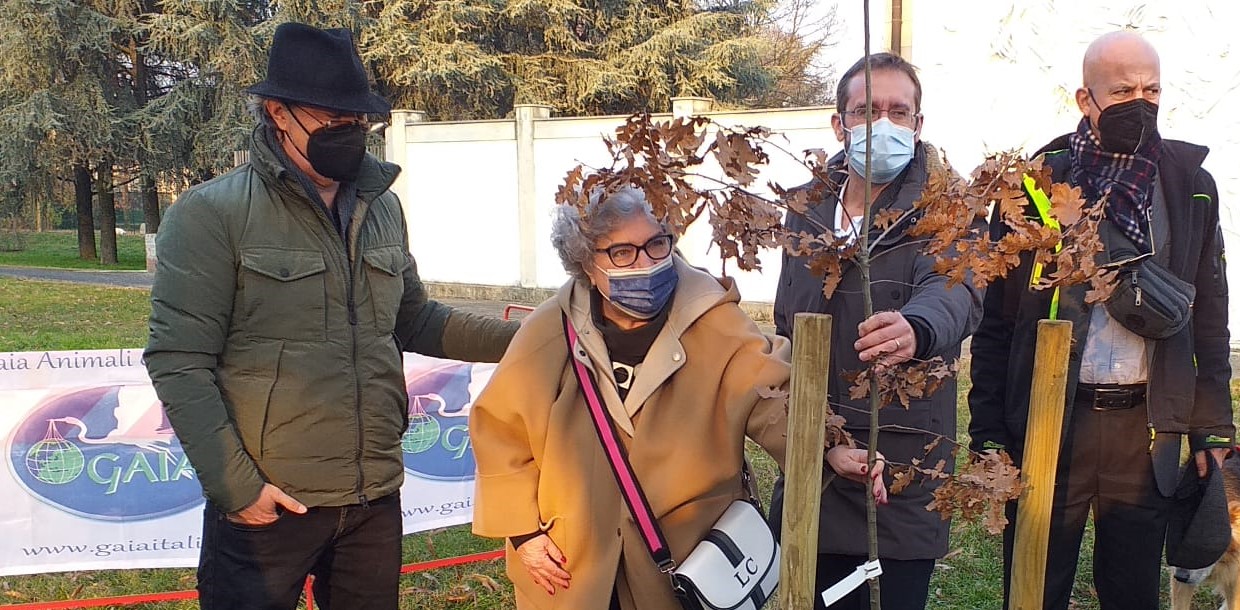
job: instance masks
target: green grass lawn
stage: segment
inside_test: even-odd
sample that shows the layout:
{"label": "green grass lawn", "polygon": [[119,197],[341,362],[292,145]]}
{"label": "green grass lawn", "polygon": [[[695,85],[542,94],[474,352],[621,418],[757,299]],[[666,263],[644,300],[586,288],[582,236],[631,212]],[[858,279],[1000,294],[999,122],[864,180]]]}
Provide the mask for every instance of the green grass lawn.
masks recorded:
{"label": "green grass lawn", "polygon": [[[29,351],[132,347],[142,347],[146,338],[147,293],[143,290],[86,287],[74,284],[0,279],[0,351]],[[931,585],[930,610],[972,610],[1000,608],[1002,595],[1000,539],[986,534],[980,525],[955,520],[950,553],[938,563]],[[0,604],[119,595],[194,588],[193,569],[161,569],[157,570],[123,570],[0,577]],[[402,576],[401,609],[481,608],[497,609],[514,607],[511,589],[503,573],[502,562],[491,562]],[[404,561],[411,562],[462,555],[499,548],[496,542],[471,536],[467,525],[406,536],[403,541]],[[1091,531],[1087,531],[1072,607],[1076,610],[1096,610],[1098,606],[1089,580],[1092,538]],[[750,450],[763,495],[769,498],[770,487],[776,473],[775,465],[759,450]],[[969,415],[963,401],[968,389],[967,367],[962,367],[966,372],[960,383],[959,426],[963,443]],[[1199,593],[1193,607],[1199,610],[1216,608],[1218,604],[1205,592]],[[194,602],[148,604],[149,609],[196,609]]]}
{"label": "green grass lawn", "polygon": [[107,288],[66,283],[0,279],[0,332],[0,351],[33,351],[143,347],[146,341],[146,326],[149,313],[149,297],[146,289]]}
{"label": "green grass lawn", "polygon": [[[145,259],[145,243],[143,235],[132,233],[117,236],[118,265],[106,266],[94,261],[83,261],[78,256],[77,236],[75,231],[24,232],[25,249],[15,251],[0,251],[0,265],[76,269],[145,270],[146,266]],[[98,240],[100,235],[96,233],[96,248],[100,248]]]}

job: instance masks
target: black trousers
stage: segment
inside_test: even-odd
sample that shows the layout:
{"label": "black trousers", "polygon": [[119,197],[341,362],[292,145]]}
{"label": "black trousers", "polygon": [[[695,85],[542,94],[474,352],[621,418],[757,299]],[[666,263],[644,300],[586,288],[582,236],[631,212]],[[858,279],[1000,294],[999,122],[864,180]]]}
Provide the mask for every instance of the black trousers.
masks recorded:
{"label": "black trousers", "polygon": [[[880,559],[883,571],[879,579],[882,610],[923,610],[926,604],[930,579],[935,565],[935,559],[913,560]],[[849,575],[859,566],[867,561],[867,557],[819,553],[816,578],[815,609],[825,610],[821,596],[822,592]],[[869,610],[870,598],[870,584],[866,582],[851,593],[832,605],[829,610]]]}
{"label": "black trousers", "polygon": [[[1158,610],[1161,561],[1170,501],[1158,492],[1150,456],[1147,409],[1144,404],[1116,411],[1094,411],[1089,403],[1076,402],[1057,471],[1049,541],[1044,602],[1044,610],[1065,610],[1069,605],[1085,524],[1092,510],[1095,526],[1093,565],[1094,583],[1102,610]],[[1009,507],[1009,524],[1004,533],[1004,570],[1005,610],[1010,583],[1015,517],[1014,505]]]}
{"label": "black trousers", "polygon": [[362,505],[311,508],[304,516],[285,512],[274,524],[255,528],[232,523],[208,501],[204,512],[203,541],[198,572],[198,588],[202,610],[293,610],[297,605],[307,575],[315,575],[313,590],[317,607],[327,610],[397,610],[402,528],[399,493]]}

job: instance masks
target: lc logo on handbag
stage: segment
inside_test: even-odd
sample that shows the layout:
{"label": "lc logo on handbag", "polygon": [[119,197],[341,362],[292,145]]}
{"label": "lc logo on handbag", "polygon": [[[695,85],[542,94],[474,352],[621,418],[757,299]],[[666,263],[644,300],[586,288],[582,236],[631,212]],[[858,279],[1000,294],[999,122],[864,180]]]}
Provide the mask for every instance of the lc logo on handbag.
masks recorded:
{"label": "lc logo on handbag", "polygon": [[563,319],[571,363],[584,395],[595,429],[626,503],[648,550],[660,571],[668,575],[678,600],[686,610],[760,610],[773,595],[778,584],[780,549],[754,498],[747,465],[742,469],[743,485],[750,495],[750,500],[734,500],[680,566],[672,559],[670,549],[627,458],[600,396],[592,373],[578,357],[576,331],[565,315]]}
{"label": "lc logo on handbag", "polygon": [[779,574],[780,547],[775,541],[765,519],[754,504],[745,500],[737,500],[732,503],[703,539],[672,574],[682,605],[691,610],[760,609],[772,597],[778,584]]}

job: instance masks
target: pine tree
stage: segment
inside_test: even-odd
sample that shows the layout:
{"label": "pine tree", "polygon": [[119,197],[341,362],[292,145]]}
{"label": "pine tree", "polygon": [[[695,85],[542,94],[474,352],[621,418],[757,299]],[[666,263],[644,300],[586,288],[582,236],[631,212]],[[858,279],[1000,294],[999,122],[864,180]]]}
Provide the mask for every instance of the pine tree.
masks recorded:
{"label": "pine tree", "polygon": [[155,153],[161,174],[195,182],[233,166],[233,151],[244,149],[246,139],[253,127],[253,120],[246,114],[244,88],[259,81],[274,24],[274,10],[269,0],[161,0],[158,13],[144,15],[145,54],[162,71],[154,77],[157,95],[134,119],[147,141],[146,148]]}
{"label": "pine tree", "polygon": [[[245,149],[255,121],[246,113],[244,89],[262,79],[275,26],[294,19],[320,27],[344,27],[353,31],[380,93],[399,107],[427,110],[436,119],[494,118],[507,116],[516,103],[548,103],[564,115],[614,114],[667,110],[672,96],[707,95],[726,107],[815,103],[826,87],[814,79],[811,60],[820,40],[786,27],[775,7],[805,6],[813,0],[281,0],[0,0],[0,10],[10,17],[0,22],[0,196],[10,212],[59,190],[75,193],[81,258],[98,259],[94,230],[95,196],[138,179],[149,230],[159,223],[157,183],[187,184],[203,180],[234,165],[234,151]],[[103,260],[115,260],[114,239],[104,240]],[[116,224],[112,216],[100,220],[106,228]]]}
{"label": "pine tree", "polygon": [[0,9],[8,17],[0,22],[0,116],[4,122],[0,138],[0,180],[9,185],[28,185],[39,181],[29,179],[35,173],[74,181],[78,218],[79,257],[89,260],[98,258],[93,228],[91,188],[81,189],[81,175],[85,173],[88,186],[92,165],[113,146],[119,117],[117,89],[111,79],[112,39],[118,24],[90,3],[65,0],[3,0]]}
{"label": "pine tree", "polygon": [[770,64],[773,40],[764,22],[774,0],[704,2],[691,0],[387,0],[377,15],[375,25],[363,32],[363,50],[395,106],[423,110],[438,120],[505,117],[516,103],[546,103],[566,115],[610,114],[667,110],[672,96],[709,96],[725,106],[747,106],[774,86],[780,71]]}

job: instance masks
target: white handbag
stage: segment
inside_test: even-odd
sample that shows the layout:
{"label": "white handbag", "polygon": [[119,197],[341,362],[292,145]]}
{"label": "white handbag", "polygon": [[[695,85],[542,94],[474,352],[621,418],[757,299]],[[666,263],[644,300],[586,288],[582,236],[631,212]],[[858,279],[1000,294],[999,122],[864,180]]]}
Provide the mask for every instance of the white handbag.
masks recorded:
{"label": "white handbag", "polygon": [[685,610],[760,610],[773,595],[778,584],[780,548],[759,508],[753,493],[747,463],[742,470],[742,483],[750,496],[749,500],[734,500],[680,566],[671,558],[670,549],[629,463],[622,444],[603,405],[592,372],[574,356],[577,348],[577,334],[565,315],[563,319],[570,361],[584,395],[595,428],[608,461],[639,532],[652,558],[660,571],[669,576],[672,588]]}
{"label": "white handbag", "polygon": [[[683,605],[694,610],[759,610],[774,595],[779,579],[780,548],[773,536],[765,518],[754,504],[745,500],[736,500],[728,508],[703,539],[673,572],[673,578]],[[695,606],[688,605],[686,601],[696,602]]]}

